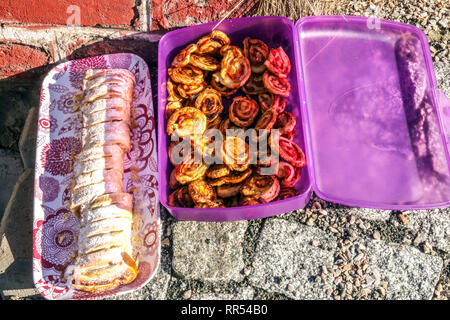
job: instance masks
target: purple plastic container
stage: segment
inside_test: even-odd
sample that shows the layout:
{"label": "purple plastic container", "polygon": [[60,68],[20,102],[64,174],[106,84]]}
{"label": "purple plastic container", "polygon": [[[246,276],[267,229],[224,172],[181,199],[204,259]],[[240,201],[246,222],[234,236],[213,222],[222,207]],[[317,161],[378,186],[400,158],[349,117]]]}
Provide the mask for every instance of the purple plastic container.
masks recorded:
{"label": "purple plastic container", "polygon": [[440,207],[450,204],[450,180],[448,147],[450,128],[450,106],[444,94],[436,89],[436,81],[427,40],[423,32],[412,25],[371,18],[350,16],[315,16],[300,19],[296,24],[284,17],[254,17],[225,20],[216,28],[228,34],[233,44],[242,46],[242,41],[246,36],[261,39],[271,47],[282,46],[291,60],[292,70],[288,78],[292,87],[286,110],[297,115],[297,133],[294,140],[307,154],[307,167],[303,169],[301,178],[295,187],[300,193],[297,197],[255,206],[213,209],[182,208],[169,206],[167,202],[169,193],[168,182],[172,166],[168,160],[167,150],[169,139],[165,132],[165,118],[167,69],[177,52],[188,44],[211,32],[215,22],[179,29],[168,33],[160,39],[158,58],[158,123],[159,199],[174,217],[184,220],[211,221],[223,221],[260,218],[279,214],[304,207],[309,200],[313,189],[321,198],[333,202],[360,207],[401,210]]}

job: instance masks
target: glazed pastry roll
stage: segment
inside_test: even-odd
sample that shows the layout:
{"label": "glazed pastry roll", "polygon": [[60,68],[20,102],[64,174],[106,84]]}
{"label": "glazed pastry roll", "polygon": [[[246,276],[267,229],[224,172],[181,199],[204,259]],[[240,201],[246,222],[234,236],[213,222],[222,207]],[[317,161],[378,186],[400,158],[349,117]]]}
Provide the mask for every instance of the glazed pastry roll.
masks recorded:
{"label": "glazed pastry roll", "polygon": [[86,71],[82,86],[84,95],[84,100],[80,108],[82,119],[81,139],[82,151],[74,157],[71,190],[71,209],[80,214],[80,231],[78,239],[78,251],[74,262],[66,268],[64,275],[70,286],[76,289],[91,292],[98,292],[112,289],[120,285],[129,283],[136,278],[138,271],[131,242],[133,217],[133,195],[123,192],[124,156],[131,149],[130,128],[130,107],[135,81],[134,75],[129,70],[113,69],[90,69]]}
{"label": "glazed pastry roll", "polygon": [[82,268],[77,266],[73,267],[73,275],[68,276],[69,284],[70,282],[75,289],[91,292],[103,292],[114,288],[124,283],[129,283],[134,280],[138,272],[133,260],[124,255],[127,258],[119,257],[123,260],[115,263],[110,263],[101,267]]}

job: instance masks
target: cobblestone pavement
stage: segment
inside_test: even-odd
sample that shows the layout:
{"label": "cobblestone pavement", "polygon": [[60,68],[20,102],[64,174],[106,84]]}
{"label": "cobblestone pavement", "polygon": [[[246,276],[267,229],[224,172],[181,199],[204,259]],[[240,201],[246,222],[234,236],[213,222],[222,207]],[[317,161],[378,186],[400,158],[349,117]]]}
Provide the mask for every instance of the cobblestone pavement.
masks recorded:
{"label": "cobblestone pavement", "polygon": [[[352,208],[326,202],[314,196],[306,208],[274,217],[256,220],[222,223],[209,223],[177,221],[161,206],[163,226],[161,266],[157,274],[144,288],[112,299],[400,299],[449,299],[450,292],[450,208],[402,212]],[[40,81],[22,82],[18,86],[0,81],[0,128],[3,132],[0,138],[0,178],[3,183],[0,193],[0,290],[2,299],[42,299],[33,286],[31,276],[31,232],[34,154],[33,146]],[[344,13],[376,16],[416,24],[426,32],[429,38],[439,87],[450,97],[450,77],[448,25],[449,10],[447,6],[431,5],[432,1],[349,1]],[[143,49],[137,46],[132,50],[141,51],[151,69],[153,89],[156,88],[156,53],[158,36],[140,38],[140,45],[153,40]],[[88,44],[99,38],[90,28],[81,36]],[[88,55],[96,50],[95,45],[89,45],[73,56]],[[11,29],[0,29],[1,37],[10,36],[15,32]],[[55,50],[66,51],[66,41],[59,41]],[[103,30],[102,38],[112,37],[113,31]],[[60,39],[65,39],[65,33],[57,29],[54,33],[61,32]],[[29,30],[26,37],[34,37],[34,30]],[[72,42],[75,36],[71,33],[66,33]],[[131,42],[119,42],[127,47]]]}

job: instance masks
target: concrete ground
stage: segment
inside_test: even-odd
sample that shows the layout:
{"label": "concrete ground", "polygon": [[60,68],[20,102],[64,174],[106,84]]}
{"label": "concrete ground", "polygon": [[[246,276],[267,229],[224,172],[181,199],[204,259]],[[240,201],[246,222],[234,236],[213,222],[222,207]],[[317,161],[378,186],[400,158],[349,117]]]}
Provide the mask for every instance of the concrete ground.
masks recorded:
{"label": "concrete ground", "polygon": [[[160,268],[154,279],[142,289],[113,299],[388,299],[449,299],[450,292],[450,208],[403,212],[351,208],[329,203],[314,196],[306,208],[271,218],[225,223],[206,223],[175,221],[161,205],[161,217],[163,222],[162,257]],[[31,274],[33,172],[34,164],[34,136],[40,85],[39,81],[22,82],[18,85],[0,81],[0,179],[3,183],[0,193],[0,292],[2,299],[42,299],[33,286]],[[450,98],[449,6],[424,1],[344,1],[345,5],[335,8],[320,6],[323,1],[311,1],[316,7],[285,5],[279,1],[265,1],[261,14],[281,14],[296,19],[302,15],[327,13],[354,14],[379,17],[415,24],[426,32],[429,39],[439,86]],[[152,74],[152,85],[156,89],[156,48],[160,33],[148,37],[150,43],[144,52]],[[0,29],[3,35],[12,34],[10,29]],[[87,31],[82,37],[94,37]]]}

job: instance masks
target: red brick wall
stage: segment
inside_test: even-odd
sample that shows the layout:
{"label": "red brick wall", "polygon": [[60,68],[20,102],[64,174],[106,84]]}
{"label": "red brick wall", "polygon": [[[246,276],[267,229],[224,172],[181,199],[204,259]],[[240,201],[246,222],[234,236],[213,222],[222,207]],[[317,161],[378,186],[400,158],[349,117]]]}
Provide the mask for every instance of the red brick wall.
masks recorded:
{"label": "red brick wall", "polygon": [[228,17],[248,16],[257,14],[262,0],[105,0],[0,0],[0,79],[29,79],[46,72],[49,68],[41,67],[68,58],[79,58],[83,56],[125,51],[143,55],[156,61],[156,54],[142,52],[139,45],[129,42],[111,41],[125,38],[129,41],[134,34],[147,32],[160,34],[168,29],[219,20],[236,7]]}
{"label": "red brick wall", "polygon": [[152,14],[151,27],[153,30],[158,29],[164,29],[189,25],[193,25],[212,21],[219,20],[230,12],[229,18],[255,15],[260,7],[261,1],[257,0],[234,0],[230,1],[226,0],[211,0],[207,1],[183,0],[152,0]]}
{"label": "red brick wall", "polygon": [[71,18],[77,13],[77,9],[72,6],[78,6],[80,15],[80,25],[85,26],[93,26],[97,25],[119,27],[130,28],[131,22],[134,16],[133,8],[135,5],[135,0],[119,0],[115,1],[107,0],[2,0],[0,3],[0,21],[6,22],[25,24],[66,25],[69,19],[69,24],[73,24]]}

